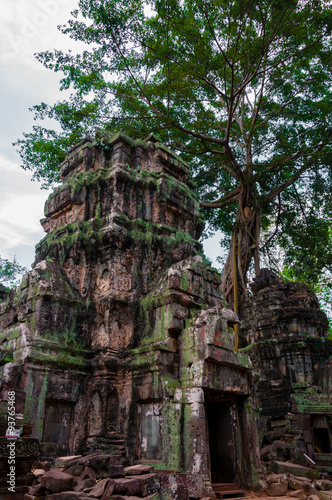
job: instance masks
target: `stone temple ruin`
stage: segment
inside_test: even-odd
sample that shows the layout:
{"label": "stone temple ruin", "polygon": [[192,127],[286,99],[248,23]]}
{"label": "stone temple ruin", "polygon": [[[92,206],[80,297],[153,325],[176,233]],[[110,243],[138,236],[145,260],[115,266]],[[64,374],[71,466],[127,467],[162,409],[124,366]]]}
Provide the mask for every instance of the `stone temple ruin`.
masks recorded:
{"label": "stone temple ruin", "polygon": [[146,141],[133,141],[121,133],[97,143],[87,139],[71,150],[60,170],[62,184],[48,199],[42,224],[48,235],[36,246],[36,260],[32,269],[0,305],[1,384],[0,389],[0,472],[6,472],[5,408],[8,403],[8,391],[13,390],[24,400],[15,426],[24,430],[19,440],[23,456],[37,457],[36,448],[40,444],[39,456],[48,459],[58,456],[104,454],[121,464],[139,464],[153,466],[159,477],[159,486],[146,498],[187,500],[216,496],[215,483],[235,483],[245,488],[261,487],[265,469],[264,462],[290,460],[306,466],[305,453],[327,471],[332,468],[331,439],[331,368],[332,342],[326,340],[327,322],[313,294],[295,284],[285,284],[269,273],[260,274],[253,285],[253,294],[246,303],[246,318],[242,325],[247,345],[239,354],[234,351],[234,326],[239,320],[225,303],[220,290],[220,277],[203,256],[199,239],[203,224],[185,162],[152,137]]}

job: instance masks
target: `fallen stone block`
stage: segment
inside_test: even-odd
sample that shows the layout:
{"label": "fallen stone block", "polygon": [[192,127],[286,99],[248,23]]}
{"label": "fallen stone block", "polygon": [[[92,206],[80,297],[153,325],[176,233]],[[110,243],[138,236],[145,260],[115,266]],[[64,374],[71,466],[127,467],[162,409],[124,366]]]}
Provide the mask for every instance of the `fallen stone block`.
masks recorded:
{"label": "fallen stone block", "polygon": [[92,498],[85,495],[81,493],[83,492],[68,491],[63,492],[55,493],[48,495],[45,496],[45,500],[78,500],[76,499],[83,500],[92,500],[90,499]]}
{"label": "fallen stone block", "polygon": [[72,462],[80,458],[82,458],[82,455],[78,455],[74,456],[68,456],[60,457],[56,458],[55,463],[55,467],[61,468],[63,467],[65,468],[70,466]]}
{"label": "fallen stone block", "polygon": [[257,492],[261,493],[262,492],[266,492],[269,486],[266,480],[260,479],[259,480],[255,487],[255,492]]}
{"label": "fallen stone block", "polygon": [[74,487],[74,491],[83,491],[84,489],[91,488],[95,485],[95,480],[94,480],[91,478],[87,478],[83,480],[79,480],[78,478],[77,484]]}
{"label": "fallen stone block", "polygon": [[[142,497],[145,497],[155,493],[159,491],[160,490],[160,486],[159,479],[157,475],[153,473],[149,473],[151,474],[145,474],[138,476],[138,478],[140,485],[140,493]],[[135,476],[132,477],[135,478]]]}
{"label": "fallen stone block", "polygon": [[294,490],[300,490],[304,491],[304,485],[307,484],[309,484],[304,481],[302,481],[297,478],[291,476],[291,477],[288,478],[288,487]]}
{"label": "fallen stone block", "polygon": [[79,477],[79,481],[82,481],[88,478],[92,479],[94,481],[96,480],[96,476],[94,470],[90,467],[85,467],[83,471]]}
{"label": "fallen stone block", "polygon": [[101,500],[110,500],[114,491],[115,487],[115,482],[113,479],[109,479],[109,481],[105,489],[102,497]]}
{"label": "fallen stone block", "polygon": [[129,475],[129,476],[145,474],[152,472],[154,469],[154,467],[152,466],[140,464],[137,464],[139,465],[129,466],[124,468],[124,471],[126,476]]}
{"label": "fallen stone block", "polygon": [[119,495],[113,496],[112,495],[111,500],[161,500],[161,498],[159,494],[158,493],[154,493],[154,494],[147,496],[142,497],[132,496]]}
{"label": "fallen stone block", "polygon": [[320,499],[321,500],[332,500],[332,491],[320,491],[319,490],[318,495]]}
{"label": "fallen stone block", "polygon": [[268,485],[269,484],[281,482],[286,483],[288,482],[287,477],[285,474],[281,473],[282,474],[271,474],[266,477],[266,481]]}
{"label": "fallen stone block", "polygon": [[26,478],[26,484],[29,486],[31,486],[33,482],[36,478],[34,474],[32,472],[28,472],[30,473],[27,473]]}
{"label": "fallen stone block", "polygon": [[288,485],[284,483],[279,482],[277,483],[272,483],[269,488],[267,493],[268,493],[269,496],[282,496],[286,495],[288,489]]}
{"label": "fallen stone block", "polygon": [[99,481],[93,486],[91,490],[87,495],[87,496],[97,498],[102,496],[108,483],[111,479],[110,478],[106,478]]}
{"label": "fallen stone block", "polygon": [[46,472],[44,469],[35,469],[33,473],[35,477],[39,478],[43,476]]}
{"label": "fallen stone block", "polygon": [[39,497],[44,496],[47,491],[45,487],[43,485],[39,484],[37,485],[31,486],[28,493],[33,496]]}
{"label": "fallen stone block", "polygon": [[289,457],[288,452],[289,454],[288,446],[285,442],[280,440],[276,440],[271,444],[264,446],[261,450],[261,458],[267,460],[282,460],[287,457]]}
{"label": "fallen stone block", "polygon": [[322,480],[317,480],[315,483],[316,487],[320,490],[327,491],[332,491],[332,481],[325,479],[320,479]]}
{"label": "fallen stone block", "polygon": [[318,490],[315,486],[315,485],[311,483],[312,484],[305,484],[304,487],[304,491],[306,492],[307,496],[314,495],[318,495]]}
{"label": "fallen stone block", "polygon": [[38,462],[35,468],[36,469],[42,469],[46,471],[46,472],[50,470],[51,468],[51,463],[48,461],[41,461],[39,462]]}
{"label": "fallen stone block", "polygon": [[47,489],[51,490],[52,492],[57,493],[69,490],[73,488],[74,482],[74,478],[70,475],[60,471],[54,470],[50,470],[43,475],[40,480],[42,485]]}
{"label": "fallen stone block", "polygon": [[123,479],[114,479],[115,485],[114,493],[121,493],[127,495],[137,495],[141,497],[145,497],[149,495],[153,494],[159,491],[160,487],[159,479],[157,475],[153,473],[149,474],[145,474],[133,476],[127,476]]}
{"label": "fallen stone block", "polygon": [[118,477],[125,477],[124,469],[122,463],[124,459],[119,455],[115,455],[111,454],[105,455],[98,454],[84,457],[73,460],[68,466],[72,467],[75,466],[82,465],[85,467],[89,467],[93,469],[97,478]]}
{"label": "fallen stone block", "polygon": [[276,474],[283,473],[288,473],[300,477],[306,477],[312,480],[314,479],[318,479],[320,474],[317,470],[315,470],[296,464],[288,462],[284,462],[274,461],[271,464],[271,471]]}
{"label": "fallen stone block", "polygon": [[115,486],[114,491],[114,493],[123,494],[127,495],[128,496],[138,496],[140,493],[141,489],[141,485],[140,481],[136,478],[130,478],[126,477],[128,478],[120,478],[114,479]]}
{"label": "fallen stone block", "polygon": [[72,465],[65,469],[65,472],[74,476],[75,477],[77,477],[81,475],[84,469],[84,465],[82,464],[78,464],[76,465]]}
{"label": "fallen stone block", "polygon": [[[142,500],[142,498],[141,497],[133,496],[129,496],[118,494],[120,495],[116,494],[111,496],[110,500]],[[145,498],[144,500],[146,500]]]}
{"label": "fallen stone block", "polygon": [[307,497],[306,493],[301,489],[297,489],[299,490],[295,490],[289,493],[289,497],[290,496],[293,498],[298,498],[302,500],[305,500]]}

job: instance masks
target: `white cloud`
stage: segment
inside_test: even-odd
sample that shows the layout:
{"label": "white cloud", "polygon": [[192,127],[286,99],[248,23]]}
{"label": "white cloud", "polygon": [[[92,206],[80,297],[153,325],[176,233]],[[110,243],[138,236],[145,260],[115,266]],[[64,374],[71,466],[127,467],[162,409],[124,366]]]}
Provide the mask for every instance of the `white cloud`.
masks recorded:
{"label": "white cloud", "polygon": [[43,216],[44,203],[48,195],[48,191],[42,190],[38,184],[30,181],[31,174],[23,171],[18,164],[0,154],[0,176],[1,180],[0,191],[0,256],[11,259],[14,255],[23,254],[21,257],[25,266],[31,263],[32,251],[28,251],[28,256],[25,257],[24,247],[33,249],[35,245],[44,235],[39,221]]}
{"label": "white cloud", "polygon": [[34,53],[55,48],[67,49],[75,43],[57,31],[57,25],[66,23],[70,15],[70,11],[77,7],[78,0],[2,0],[1,5],[1,15],[2,25],[0,33],[0,70],[2,77],[0,83],[0,250],[1,257],[12,259],[15,254],[22,265],[29,266],[34,259],[34,245],[45,235],[38,221],[43,217],[44,202],[49,194],[36,182],[31,182],[31,172],[25,172],[19,167],[20,160],[12,144],[24,131],[28,132],[33,123],[33,117],[28,108],[43,101],[52,102],[62,98],[58,89],[59,76],[43,67],[34,57]]}

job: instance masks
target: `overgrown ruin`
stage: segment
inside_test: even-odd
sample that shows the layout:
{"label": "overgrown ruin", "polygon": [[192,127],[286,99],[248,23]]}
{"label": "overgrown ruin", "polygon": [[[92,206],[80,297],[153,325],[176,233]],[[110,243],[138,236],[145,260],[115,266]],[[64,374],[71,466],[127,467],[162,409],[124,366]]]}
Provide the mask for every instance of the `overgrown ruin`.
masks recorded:
{"label": "overgrown ruin", "polygon": [[[212,483],[236,483],[246,488],[258,487],[264,474],[260,459],[259,446],[271,445],[276,459],[280,459],[280,451],[275,441],[286,443],[286,458],[303,463],[303,452],[316,459],[323,453],[324,468],[330,466],[331,452],[330,431],[332,413],[331,396],[331,342],[327,340],[327,322],[313,295],[294,284],[285,285],[273,277],[262,278],[247,306],[247,318],[243,326],[249,345],[238,353],[234,351],[234,325],[239,321],[221,296],[219,275],[204,257],[199,239],[203,226],[186,163],[152,137],[146,141],[133,141],[121,133],[97,143],[87,139],[71,150],[60,170],[62,184],[48,199],[42,224],[48,235],[36,246],[36,260],[32,269],[1,305],[0,320],[2,410],[6,406],[8,390],[24,391],[26,395],[23,423],[32,425],[31,438],[41,441],[41,457],[102,453],[118,457],[129,464],[150,464],[164,476],[161,500],[215,497]],[[177,471],[171,482],[167,479],[167,471]]]}
{"label": "overgrown ruin", "polygon": [[260,375],[253,391],[257,409],[263,457],[289,460],[294,463],[306,465],[307,461],[305,455],[314,460],[320,471],[332,473],[331,429],[332,425],[332,342],[327,339],[328,323],[325,313],[320,310],[317,297],[305,287],[295,283],[286,283],[268,270],[262,270],[251,286],[253,294],[246,303],[245,320],[242,326],[247,336],[246,342],[248,347],[243,350],[248,353],[255,369]]}

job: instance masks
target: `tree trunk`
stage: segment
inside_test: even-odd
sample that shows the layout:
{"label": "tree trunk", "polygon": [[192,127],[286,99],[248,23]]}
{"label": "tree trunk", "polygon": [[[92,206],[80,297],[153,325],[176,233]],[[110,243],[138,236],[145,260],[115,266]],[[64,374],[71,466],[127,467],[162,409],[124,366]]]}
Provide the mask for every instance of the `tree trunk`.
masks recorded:
{"label": "tree trunk", "polygon": [[246,295],[247,279],[247,274],[252,258],[255,258],[255,267],[256,275],[259,271],[259,238],[261,226],[261,209],[255,210],[249,206],[253,204],[248,199],[249,197],[247,193],[241,193],[236,221],[234,225],[229,253],[227,259],[222,276],[222,290],[225,298],[234,312],[241,317],[242,305],[244,299]]}

